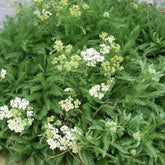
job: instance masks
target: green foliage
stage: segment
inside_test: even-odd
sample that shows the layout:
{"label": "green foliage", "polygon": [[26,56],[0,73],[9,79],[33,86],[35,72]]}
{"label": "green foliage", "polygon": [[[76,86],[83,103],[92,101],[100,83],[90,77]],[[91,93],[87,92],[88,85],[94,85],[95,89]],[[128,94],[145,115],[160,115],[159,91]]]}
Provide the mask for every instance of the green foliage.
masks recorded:
{"label": "green foliage", "polygon": [[[40,165],[38,164],[50,165],[54,164],[59,165],[98,165],[102,164],[107,165],[141,165],[145,164],[152,165],[156,164],[163,165],[165,161],[165,103],[164,99],[165,95],[165,32],[164,27],[165,17],[155,5],[148,7],[143,3],[139,4],[130,0],[123,0],[119,2],[115,0],[76,0],[72,1],[56,0],[33,0],[34,2],[30,5],[17,5],[17,16],[5,18],[8,20],[4,23],[4,28],[0,30],[0,71],[5,68],[7,72],[4,78],[1,71],[0,80],[0,150],[4,155],[6,159],[6,164],[13,164],[17,162],[28,165]],[[31,126],[19,133],[17,133],[10,129],[8,125],[9,118],[2,117],[2,106],[10,106],[10,101],[16,97],[26,98],[30,103],[34,110],[34,120]],[[65,125],[70,129],[77,128],[78,132],[73,132],[76,150],[68,146],[64,149],[57,147],[53,149],[47,140],[53,139],[53,135],[52,131],[54,127],[58,130],[58,136],[57,140],[67,137],[65,132],[61,131],[61,127]],[[92,48],[103,56],[105,60],[97,62],[97,59],[89,62],[84,60],[82,51],[86,51]],[[101,52],[101,48],[100,44],[105,44],[108,48],[110,52],[106,53]],[[68,109],[66,99],[70,100]],[[108,36],[110,40],[116,39],[114,41],[108,41]],[[72,145],[72,141],[69,141],[71,143],[66,145]],[[98,92],[95,88],[99,88]]]}

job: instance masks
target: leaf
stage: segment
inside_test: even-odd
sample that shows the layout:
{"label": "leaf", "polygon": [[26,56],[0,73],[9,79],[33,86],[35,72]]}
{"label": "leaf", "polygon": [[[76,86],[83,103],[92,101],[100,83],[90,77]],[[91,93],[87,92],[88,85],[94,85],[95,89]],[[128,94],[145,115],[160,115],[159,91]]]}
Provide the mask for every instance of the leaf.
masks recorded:
{"label": "leaf", "polygon": [[7,161],[8,165],[12,165],[16,163],[17,162],[18,162],[22,159],[22,155],[12,155],[11,157],[11,154],[8,162]]}
{"label": "leaf", "polygon": [[57,157],[56,158],[56,165],[61,165],[64,157],[66,155],[64,154],[61,155]]}
{"label": "leaf", "polygon": [[42,109],[39,114],[38,117],[39,120],[43,120],[41,119],[46,116],[48,112],[47,107],[46,105],[43,105]]}
{"label": "leaf", "polygon": [[66,164],[69,165],[74,165],[73,160],[74,159],[72,159],[68,156],[66,156]]}
{"label": "leaf", "polygon": [[[109,147],[111,142],[111,134],[108,132],[106,132],[103,136],[103,141],[104,147],[103,148],[106,154],[107,151],[108,152]],[[104,159],[105,155],[105,153],[103,156]]]}
{"label": "leaf", "polygon": [[8,148],[10,149],[17,152],[18,153],[22,153],[20,154],[24,153],[22,154],[27,154],[32,152],[32,148],[31,145],[18,145],[16,146],[12,146]]}
{"label": "leaf", "polygon": [[44,69],[41,64],[38,64],[38,68],[43,72],[44,72]]}
{"label": "leaf", "polygon": [[97,125],[95,125],[88,128],[89,129],[102,130],[104,130],[101,126]]}
{"label": "leaf", "polygon": [[31,157],[26,160],[26,165],[35,165],[34,157],[33,156],[29,156]]}
{"label": "leaf", "polygon": [[39,43],[41,44],[34,44],[36,45],[32,48],[32,52],[35,54],[46,54],[45,47],[49,46],[48,45],[44,43]]}
{"label": "leaf", "polygon": [[153,139],[161,140],[159,139],[164,140],[165,140],[165,134],[161,133],[154,133],[152,134],[151,134],[150,138]]}
{"label": "leaf", "polygon": [[138,25],[131,31],[130,36],[130,38],[136,40],[138,37],[140,33],[140,26]]}
{"label": "leaf", "polygon": [[91,152],[86,150],[83,150],[80,156],[81,156],[83,161],[85,164],[86,165],[94,165],[93,156]]}
{"label": "leaf", "polygon": [[125,154],[126,154],[130,153],[124,149],[123,146],[122,146],[119,144],[115,143],[111,143],[111,147],[112,146],[121,152]]}
{"label": "leaf", "polygon": [[83,103],[83,111],[86,117],[91,118],[91,111],[90,104],[89,103],[85,103],[84,105]]}
{"label": "leaf", "polygon": [[32,94],[27,96],[26,99],[30,101],[30,102],[35,101],[41,98],[41,93],[32,93]]}
{"label": "leaf", "polygon": [[48,95],[53,96],[59,96],[63,97],[63,93],[60,91],[62,91],[61,88],[60,88],[56,85],[52,85],[52,88],[51,89],[48,93]]}
{"label": "leaf", "polygon": [[45,144],[42,144],[38,142],[39,143],[34,143],[33,146],[34,148],[39,150],[46,147],[47,146],[46,142]]}
{"label": "leaf", "polygon": [[34,92],[38,91],[42,89],[42,85],[34,85],[36,86],[32,86],[30,89],[30,93],[32,94]]}
{"label": "leaf", "polygon": [[134,77],[129,75],[129,73],[125,72],[121,72],[119,76],[116,76],[117,78],[123,80],[133,82],[137,81],[136,80]]}
{"label": "leaf", "polygon": [[151,144],[148,143],[150,142],[146,142],[145,145],[145,149],[144,147],[145,150],[148,154],[148,156],[152,157],[156,160],[154,161],[157,161],[157,157],[158,157],[156,150]]}

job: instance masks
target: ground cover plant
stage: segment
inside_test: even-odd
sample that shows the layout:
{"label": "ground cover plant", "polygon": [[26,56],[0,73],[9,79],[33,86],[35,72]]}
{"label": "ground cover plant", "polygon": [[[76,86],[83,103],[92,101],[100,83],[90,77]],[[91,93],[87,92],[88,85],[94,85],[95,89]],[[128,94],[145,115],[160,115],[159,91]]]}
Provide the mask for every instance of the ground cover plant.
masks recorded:
{"label": "ground cover plant", "polygon": [[165,59],[165,16],[156,8],[156,4],[148,7],[143,3],[134,2],[127,0],[120,1],[112,0],[75,0],[71,1],[63,0],[33,0],[32,5],[10,4],[17,9],[16,16],[7,18],[3,28],[0,32],[0,143],[0,149],[6,159],[6,164],[12,165],[16,162],[28,165],[59,165],[132,165],[152,165],[156,164],[163,165],[165,161]]}

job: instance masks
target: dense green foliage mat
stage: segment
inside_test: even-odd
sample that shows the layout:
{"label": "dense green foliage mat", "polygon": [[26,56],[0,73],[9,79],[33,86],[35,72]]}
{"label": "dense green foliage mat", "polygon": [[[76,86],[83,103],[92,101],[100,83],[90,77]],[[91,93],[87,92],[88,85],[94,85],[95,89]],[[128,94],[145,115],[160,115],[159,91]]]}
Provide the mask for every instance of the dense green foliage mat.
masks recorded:
{"label": "dense green foliage mat", "polygon": [[34,0],[32,5],[10,4],[17,9],[16,16],[7,18],[3,28],[0,33],[0,149],[6,158],[6,164],[11,165],[17,162],[28,165],[96,165],[164,165],[165,159],[165,58],[165,15],[154,5],[147,7],[145,3],[138,4],[129,0],[118,1],[114,0],[75,0],[71,1],[63,0]]}

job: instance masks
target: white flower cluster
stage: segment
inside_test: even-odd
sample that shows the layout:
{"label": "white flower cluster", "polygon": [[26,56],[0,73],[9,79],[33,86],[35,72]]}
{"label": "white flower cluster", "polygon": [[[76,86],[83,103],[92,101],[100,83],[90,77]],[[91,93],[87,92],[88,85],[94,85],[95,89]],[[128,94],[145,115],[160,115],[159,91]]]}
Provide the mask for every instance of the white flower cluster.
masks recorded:
{"label": "white flower cluster", "polygon": [[108,12],[104,12],[103,16],[105,17],[109,17],[109,13]]}
{"label": "white flower cluster", "polygon": [[25,100],[27,99],[22,99],[18,97],[14,98],[16,99],[10,101],[10,104],[12,108],[16,108],[25,110],[29,104],[29,101]]}
{"label": "white flower cluster", "polygon": [[6,75],[6,72],[8,72],[4,69],[2,69],[0,75],[1,78],[4,79]]}
{"label": "white flower cluster", "polygon": [[108,54],[110,51],[110,46],[106,46],[105,44],[100,44],[100,53],[104,54]]}
{"label": "white flower cluster", "polygon": [[50,149],[54,150],[54,149],[58,148],[62,151],[64,151],[70,149],[71,149],[73,153],[78,153],[79,149],[78,142],[77,138],[73,135],[76,134],[80,134],[80,131],[75,127],[71,129],[66,125],[61,126],[61,128],[60,129],[54,128],[52,124],[49,123],[45,125],[47,136],[47,142],[50,147]]}
{"label": "white flower cluster", "polygon": [[4,118],[8,118],[12,117],[12,113],[9,111],[8,106],[1,106],[0,109],[0,120],[3,120]]}
{"label": "white flower cluster", "polygon": [[24,129],[26,125],[26,122],[22,119],[20,117],[16,117],[16,118],[11,119],[7,121],[9,129],[16,132],[17,133],[22,132]]}
{"label": "white flower cluster", "polygon": [[43,8],[41,13],[39,10],[34,11],[33,14],[37,15],[38,18],[43,21],[48,19],[52,14],[51,12],[47,11],[44,9]]}
{"label": "white flower cluster", "polygon": [[72,110],[76,108],[79,108],[79,106],[81,103],[77,98],[74,102],[73,100],[75,100],[73,98],[69,96],[67,99],[63,100],[62,99],[59,103],[63,111],[64,109],[67,113],[69,110]]}
{"label": "white flower cluster", "polygon": [[63,90],[66,92],[74,92],[74,89],[72,88],[67,88]]}
{"label": "white flower cluster", "polygon": [[9,107],[5,105],[0,107],[0,120],[3,120],[4,118],[8,119],[7,121],[9,129],[18,133],[22,132],[25,128],[27,126],[33,125],[32,124],[34,120],[33,115],[33,108],[28,106],[29,105],[29,101],[25,100],[27,99],[22,99],[18,97],[14,98],[16,99],[10,101],[11,108],[9,111]]}
{"label": "white flower cluster", "polygon": [[91,66],[95,67],[97,62],[103,62],[105,58],[103,57],[105,56],[101,56],[99,52],[97,52],[94,48],[90,48],[85,51],[81,51],[81,55],[83,56],[83,60],[87,61],[87,65],[90,66]]}
{"label": "white flower cluster", "polygon": [[46,16],[50,15],[51,17],[52,13],[48,11],[47,12],[44,8],[42,11],[43,16],[44,15],[48,15]]}
{"label": "white flower cluster", "polygon": [[112,87],[114,80],[114,78],[111,79],[111,80],[106,83],[108,84],[102,83],[100,85],[96,85],[94,86],[90,89],[89,90],[90,95],[97,98],[102,99],[107,91],[111,88],[109,87]]}
{"label": "white flower cluster", "polygon": [[113,43],[113,42],[115,39],[115,37],[111,35],[104,40],[110,42],[108,43]]}

